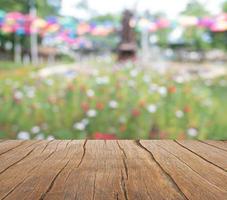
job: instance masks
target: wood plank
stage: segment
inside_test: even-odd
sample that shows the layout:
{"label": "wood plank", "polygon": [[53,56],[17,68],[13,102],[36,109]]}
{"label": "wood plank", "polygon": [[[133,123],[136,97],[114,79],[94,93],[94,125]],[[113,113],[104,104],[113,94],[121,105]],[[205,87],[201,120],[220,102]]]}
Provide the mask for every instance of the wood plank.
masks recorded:
{"label": "wood plank", "polygon": [[[43,141],[42,142],[35,146],[35,151],[34,151],[22,160],[13,165],[2,173],[0,175],[0,199],[5,198],[17,187],[29,176],[30,172],[36,168],[47,157],[54,151],[55,153],[56,147],[55,149],[53,144],[53,148],[51,152],[49,146],[46,146],[50,143],[49,142]],[[56,142],[57,141],[53,142],[56,143]],[[40,156],[38,155],[41,154]]]}
{"label": "wood plank", "polygon": [[[62,141],[57,145],[57,149],[54,149],[54,153],[47,157],[33,170],[30,173],[24,181],[17,186],[14,190],[10,192],[5,199],[40,199],[42,195],[42,192],[45,192],[51,184],[51,183],[55,177],[61,169],[62,165],[66,164],[68,160],[64,158],[67,157],[67,153],[68,149],[66,147],[69,145],[70,141]],[[29,196],[34,196],[34,198],[30,198]],[[37,197],[33,194],[37,194],[38,193]]]}
{"label": "wood plank", "polygon": [[222,150],[227,151],[227,143],[226,143],[222,141],[199,141],[204,143],[207,144],[208,144],[212,146]]}
{"label": "wood plank", "polygon": [[[89,141],[83,144],[83,148],[79,148],[77,154],[79,153],[79,155],[75,157],[76,159],[72,160],[68,165],[62,172],[56,181],[52,189],[46,194],[45,199],[98,199],[114,199],[115,196],[122,200],[124,196],[118,183],[120,182],[120,170],[116,173],[115,169],[120,169],[124,166],[118,164],[115,159],[117,154],[114,150],[114,142],[109,142],[107,146],[104,141]],[[118,160],[122,160],[120,156],[118,156]],[[116,149],[116,143],[115,146]]]}
{"label": "wood plank", "polygon": [[219,187],[218,188],[224,191],[227,191],[227,173],[221,169],[208,162],[191,152],[184,148],[183,148],[175,142],[173,141],[168,141],[164,140],[162,141],[151,141],[154,143],[167,151],[175,156],[181,161],[191,168],[194,171],[199,174],[202,178],[206,180],[210,183],[215,187]]}
{"label": "wood plank", "polygon": [[26,141],[17,141],[10,140],[6,141],[2,141],[0,147],[0,155],[1,155],[13,149],[14,149],[24,143]]}
{"label": "wood plank", "polygon": [[223,150],[221,150],[203,143],[196,141],[175,141],[184,148],[185,148],[199,156],[207,161],[220,168],[227,172],[227,153]]}
{"label": "wood plank", "polygon": [[25,141],[23,144],[15,148],[10,151],[8,151],[0,156],[0,160],[2,160],[2,162],[0,162],[0,174],[4,172],[6,170],[12,166],[16,163],[22,160],[27,156],[34,150],[36,146],[34,145],[37,143],[39,143],[39,141]]}
{"label": "wood plank", "polygon": [[166,172],[176,183],[188,199],[199,200],[203,199],[212,200],[216,200],[225,199],[227,196],[227,192],[221,190],[208,182],[202,178],[201,177],[201,176],[180,160],[164,149],[152,142],[146,141],[141,141],[141,145],[143,146],[146,151],[150,152],[151,156],[161,165]]}
{"label": "wood plank", "polygon": [[79,153],[80,155],[76,157],[77,159],[72,160],[59,176],[54,185],[52,189],[45,195],[45,199],[98,199],[112,199],[116,198],[123,199],[124,195],[119,185],[121,175],[120,170],[124,166],[115,161],[117,155],[119,161],[121,161],[121,156],[119,156],[115,150],[118,147],[112,142],[108,142],[108,146],[104,141],[89,141],[86,143],[84,143],[83,148],[79,148],[77,154]]}
{"label": "wood plank", "polygon": [[[151,157],[149,153],[142,148],[137,142],[131,141],[118,141],[121,147],[125,153],[127,159],[126,160],[128,175],[128,179],[125,184],[129,191],[129,199],[186,199],[185,195],[182,192],[176,184],[160,166],[153,157]],[[137,186],[140,185],[140,187]]]}
{"label": "wood plank", "polygon": [[[95,199],[99,200],[114,199],[139,199],[143,200],[152,199],[158,200],[167,199],[174,200],[183,199],[198,200],[202,199],[211,200],[227,200],[227,173],[223,166],[225,163],[221,159],[226,159],[226,152],[222,143],[217,142],[181,141],[86,141],[61,141],[54,140],[50,141],[25,141],[20,144],[21,141],[6,141],[0,143],[0,149],[3,153],[0,157],[0,199],[8,200],[21,199],[29,200],[44,199],[53,200],[70,199],[86,200]],[[2,145],[9,151],[4,152]],[[5,143],[9,143],[9,147],[5,146]]]}

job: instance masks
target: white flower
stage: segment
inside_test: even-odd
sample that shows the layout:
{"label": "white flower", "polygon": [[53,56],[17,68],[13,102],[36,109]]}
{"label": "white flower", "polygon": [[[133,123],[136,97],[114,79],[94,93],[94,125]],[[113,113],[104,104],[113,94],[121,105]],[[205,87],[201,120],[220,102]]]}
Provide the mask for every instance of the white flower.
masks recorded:
{"label": "white flower", "polygon": [[184,116],[184,112],[180,110],[177,110],[179,111],[175,111],[177,112],[175,113],[177,118],[182,118]]}
{"label": "white flower", "polygon": [[21,100],[23,97],[23,93],[20,91],[16,91],[14,94],[14,98],[18,100]]}
{"label": "white flower", "polygon": [[167,88],[163,86],[164,87],[159,87],[159,89],[158,90],[160,95],[165,96],[166,96],[167,92]]}
{"label": "white flower", "polygon": [[157,106],[152,104],[147,107],[148,112],[153,113],[155,113],[157,110]]}
{"label": "white flower", "polygon": [[94,76],[98,76],[99,75],[99,71],[96,69],[94,69],[92,73],[93,73]]}
{"label": "white flower", "polygon": [[89,97],[93,97],[95,94],[96,93],[92,90],[90,88],[87,92],[87,96]]}
{"label": "white flower", "polygon": [[52,86],[54,83],[55,82],[51,79],[47,79],[46,82],[46,83],[48,86]]}
{"label": "white flower", "polygon": [[213,103],[211,99],[206,99],[203,103],[203,105],[208,107],[212,106]]}
{"label": "white flower", "polygon": [[122,123],[126,123],[127,120],[125,116],[121,116],[119,119],[119,122]]}
{"label": "white flower", "polygon": [[149,88],[149,92],[152,93],[156,91],[157,91],[158,87],[156,84],[152,84]]}
{"label": "white flower", "polygon": [[109,81],[109,77],[105,76],[107,77],[100,77],[96,78],[96,83],[99,85],[104,85],[108,84],[110,80]]}
{"label": "white flower", "polygon": [[144,75],[143,80],[145,83],[149,83],[151,80],[149,76],[148,75]]}
{"label": "white flower", "polygon": [[37,140],[44,140],[45,138],[44,134],[41,133],[39,134],[34,138]]}
{"label": "white flower", "polygon": [[131,87],[135,87],[136,84],[135,81],[131,80],[128,81],[128,86]]}
{"label": "white flower", "polygon": [[135,69],[130,72],[131,77],[135,78],[138,74],[138,71]]}
{"label": "white flower", "polygon": [[113,109],[116,109],[118,106],[118,102],[117,102],[114,100],[113,100],[109,102],[109,107]]}
{"label": "white flower", "polygon": [[220,80],[219,84],[221,84],[219,85],[223,87],[227,86],[227,80]]}
{"label": "white flower", "polygon": [[55,139],[55,137],[51,135],[47,137],[47,140],[50,141]]}
{"label": "white flower", "polygon": [[95,117],[97,114],[96,110],[90,110],[87,112],[87,116],[93,118],[91,117]]}
{"label": "white flower", "polygon": [[85,130],[86,126],[86,125],[80,122],[79,123],[75,123],[73,127],[74,127],[74,129],[82,131]]}
{"label": "white flower", "polygon": [[27,97],[32,98],[36,97],[35,96],[35,90],[31,88],[29,89],[28,89],[27,93]]}
{"label": "white flower", "polygon": [[86,118],[81,121],[86,127],[89,123],[89,119],[86,119]]}
{"label": "white flower", "polygon": [[192,137],[196,137],[198,134],[198,133],[197,129],[193,128],[189,128],[187,131],[187,134]]}
{"label": "white flower", "polygon": [[40,127],[36,126],[32,128],[31,131],[33,134],[36,134],[40,132]]}
{"label": "white flower", "polygon": [[180,84],[184,83],[184,81],[185,81],[183,76],[178,76],[176,77],[175,78],[175,82],[179,83]]}
{"label": "white flower", "polygon": [[30,138],[30,134],[27,132],[21,131],[23,132],[19,132],[17,136],[18,139],[21,140],[29,140]]}

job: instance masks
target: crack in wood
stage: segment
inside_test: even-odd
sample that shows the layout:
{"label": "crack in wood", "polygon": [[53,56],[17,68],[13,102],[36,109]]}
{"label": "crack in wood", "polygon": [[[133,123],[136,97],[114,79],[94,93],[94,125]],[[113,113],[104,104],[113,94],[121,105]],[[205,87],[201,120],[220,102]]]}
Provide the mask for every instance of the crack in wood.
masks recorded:
{"label": "crack in wood", "polygon": [[170,182],[176,190],[177,191],[180,193],[183,198],[189,200],[185,194],[183,192],[175,181],[169,173],[165,171],[163,167],[161,165],[155,158],[152,152],[150,151],[145,147],[141,144],[139,140],[136,140],[135,143],[141,148],[149,154],[152,159],[159,167],[165,175],[166,177]]}
{"label": "crack in wood", "polygon": [[94,200],[95,198],[96,186],[96,182],[97,170],[95,173],[94,179],[93,186],[92,199]]}
{"label": "crack in wood", "polygon": [[119,141],[116,141],[119,148],[123,154],[126,159],[127,159],[127,156],[123,148],[120,146]]}
{"label": "crack in wood", "polygon": [[114,199],[119,200],[119,196],[118,192],[114,192]]}
{"label": "crack in wood", "polygon": [[227,172],[227,170],[226,170],[223,168],[208,160],[202,156],[198,154],[192,150],[186,147],[177,141],[175,139],[174,142],[175,142],[183,148],[186,149],[195,155],[199,157],[207,162],[220,169],[226,172]]}
{"label": "crack in wood", "polygon": [[41,143],[43,141],[40,140],[38,140],[34,142],[26,147],[24,148],[26,149],[30,147],[35,144]]}
{"label": "crack in wood", "polygon": [[3,173],[11,167],[19,163],[20,162],[32,153],[36,147],[34,148],[26,154],[24,154],[26,155],[22,157],[22,158],[8,166],[8,167],[1,171],[0,172],[1,175]]}
{"label": "crack in wood", "polygon": [[[105,174],[109,159],[105,159],[107,155],[101,156],[103,151],[97,151],[97,159],[102,159],[102,162],[97,161],[97,167],[92,166],[93,160],[90,161],[90,152],[92,145],[88,145],[87,140],[77,143],[73,143],[69,142],[65,143],[49,141],[41,141],[41,143],[29,142],[25,143],[21,146],[10,142],[2,146],[2,152],[9,143],[8,148],[16,148],[12,152],[2,156],[2,162],[8,160],[4,166],[9,168],[12,163],[12,167],[0,176],[2,185],[0,189],[0,194],[2,199],[45,199],[58,198],[58,195],[64,195],[61,199],[84,199],[88,194],[90,199],[97,199],[102,193],[98,191],[102,186],[110,181],[113,188],[107,190],[110,196],[105,198],[122,199],[129,200],[133,196],[137,199],[145,199],[164,198],[164,193],[168,194],[170,198],[178,197],[184,199],[190,199],[197,196],[193,191],[198,192],[200,197],[221,199],[225,199],[227,189],[226,188],[221,175],[225,175],[225,168],[220,159],[225,157],[224,151],[220,151],[221,155],[218,155],[219,149],[214,149],[219,143],[209,143],[202,144],[196,141],[193,146],[188,143],[174,141],[178,144],[170,143],[173,146],[169,149],[167,143],[134,141],[136,146],[131,142],[121,142],[111,143],[105,142],[106,148],[110,144],[107,154],[110,153],[116,161],[111,161],[111,173]],[[87,169],[91,171],[89,180],[89,186],[74,188],[73,184],[79,184],[85,179],[74,180],[77,176],[83,176]],[[145,162],[147,171],[143,170],[138,173],[130,170],[143,169],[143,164],[135,165],[134,158],[139,162]],[[154,173],[154,177],[160,177],[161,181],[146,179],[146,173]],[[210,158],[208,153],[212,146],[214,146],[213,150],[215,151]],[[133,188],[139,184],[140,186],[138,193],[134,193]],[[209,170],[214,170],[219,177],[215,178],[215,173],[209,174]],[[215,166],[215,155],[217,155],[217,164],[223,167]],[[57,167],[51,167],[50,172],[46,171],[52,164]],[[166,162],[171,162],[172,165],[164,165],[166,157]],[[204,171],[199,170],[206,166],[209,168]],[[186,173],[185,177],[182,179],[178,176],[182,175]],[[192,179],[187,181],[183,179],[188,177]],[[86,194],[79,190],[82,189],[86,190]],[[14,177],[8,179],[12,172]],[[156,191],[160,183],[160,191]],[[137,174],[138,180],[133,181]],[[76,177],[70,175],[75,172]],[[145,178],[139,179],[140,175]],[[100,147],[95,145],[95,149]],[[133,172],[133,177],[131,177],[131,172]],[[87,184],[85,180],[82,184]],[[183,189],[182,192],[178,185]],[[175,151],[174,147],[179,150]],[[117,166],[114,162],[118,162]],[[201,186],[201,194],[199,188]],[[184,191],[188,198],[184,195]],[[220,148],[225,146],[220,145]],[[211,161],[206,160],[211,158]],[[176,169],[176,172],[171,171]],[[68,180],[69,176],[72,179]],[[134,178],[132,183],[131,178]],[[48,177],[44,176],[48,174]]]}
{"label": "crack in wood", "polygon": [[[80,166],[81,165],[86,153],[86,145],[87,141],[86,139],[83,145],[83,153],[80,160],[78,164],[75,168],[79,168]],[[65,180],[65,184],[67,182],[74,169],[73,167],[68,174]]]}
{"label": "crack in wood", "polygon": [[[126,186],[126,182],[124,182],[128,180],[128,168],[126,162],[127,156],[124,149],[121,146],[118,141],[116,141],[117,145],[121,152],[121,155],[123,163],[124,169],[126,176],[126,180],[125,180],[122,170],[121,171],[121,180],[120,185],[123,192],[124,196],[125,199],[128,200],[128,194]],[[118,199],[118,196],[117,197]]]}
{"label": "crack in wood", "polygon": [[223,148],[217,146],[206,142],[201,140],[197,140],[202,143],[213,147],[223,151],[227,152],[227,150]]}
{"label": "crack in wood", "polygon": [[222,192],[226,193],[226,190],[223,190],[216,185],[212,183],[200,174],[190,166],[184,161],[180,158],[174,154],[163,147],[157,144],[157,146],[158,146],[163,149],[163,150],[167,152],[173,156],[178,160],[188,167],[194,172],[202,179],[204,180],[209,184],[216,188],[216,189],[221,191]]}
{"label": "crack in wood", "polygon": [[86,139],[83,145],[83,153],[81,159],[76,168],[79,168],[82,163],[86,153],[86,145],[88,140]]}
{"label": "crack in wood", "polygon": [[125,200],[126,200],[130,199],[128,197],[126,186],[125,180],[122,170],[121,171],[121,182],[120,183],[122,184],[120,184],[123,191],[124,196]]}
{"label": "crack in wood", "polygon": [[[55,176],[51,182],[47,190],[43,193],[39,199],[40,200],[41,200],[45,199],[46,195],[50,192],[55,182],[64,169],[66,168],[70,161],[70,158],[66,163],[59,171]],[[65,148],[66,150],[68,146],[71,141],[69,142],[68,142]],[[69,152],[69,147],[68,150],[65,157],[67,157],[67,156]]]}
{"label": "crack in wood", "polygon": [[55,140],[50,140],[52,141],[48,141],[46,145],[42,151],[41,154],[45,151],[49,144]]}
{"label": "crack in wood", "polygon": [[23,141],[16,146],[7,150],[7,151],[0,153],[0,156],[3,155],[8,152],[15,149],[20,146],[24,144],[26,141]]}
{"label": "crack in wood", "polygon": [[[21,185],[30,177],[25,177],[25,178],[11,189],[1,200],[4,200],[6,198],[13,192]],[[29,173],[36,169],[39,165],[37,165],[35,166],[28,171],[28,173]],[[34,152],[35,149],[39,147],[36,146],[32,151],[30,154],[33,152]],[[43,162],[42,160],[42,163],[46,160],[46,158]],[[26,156],[27,157],[30,155]]]}
{"label": "crack in wood", "polygon": [[127,180],[128,180],[128,168],[126,163],[127,157],[127,156],[124,150],[121,146],[118,141],[116,141],[119,148],[123,155],[122,158],[125,171]]}

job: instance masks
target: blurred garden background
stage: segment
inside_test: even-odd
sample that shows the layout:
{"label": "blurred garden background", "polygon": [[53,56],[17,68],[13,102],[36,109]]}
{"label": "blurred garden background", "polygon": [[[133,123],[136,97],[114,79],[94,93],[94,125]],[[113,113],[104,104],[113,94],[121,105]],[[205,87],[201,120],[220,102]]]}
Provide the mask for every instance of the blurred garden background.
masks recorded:
{"label": "blurred garden background", "polygon": [[227,0],[182,0],[179,6],[179,1],[174,0],[157,2],[152,0],[123,1],[59,0],[0,0],[0,138],[17,139],[165,139],[211,139],[222,140],[227,139]]}

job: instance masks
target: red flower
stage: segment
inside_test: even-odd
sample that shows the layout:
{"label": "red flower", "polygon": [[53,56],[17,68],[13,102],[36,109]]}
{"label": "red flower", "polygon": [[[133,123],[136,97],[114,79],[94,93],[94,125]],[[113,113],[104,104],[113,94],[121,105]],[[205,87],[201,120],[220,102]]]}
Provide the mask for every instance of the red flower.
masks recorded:
{"label": "red flower", "polygon": [[146,100],[140,100],[139,102],[139,106],[143,108],[146,106]]}
{"label": "red flower", "polygon": [[184,110],[185,113],[190,113],[192,111],[190,106],[185,106],[183,110]]}
{"label": "red flower", "polygon": [[96,104],[96,109],[101,111],[102,110],[103,110],[105,106],[104,105],[103,103],[99,102],[97,103]]}
{"label": "red flower", "polygon": [[67,85],[67,90],[70,91],[74,91],[75,87],[72,83],[71,83]]}
{"label": "red flower", "polygon": [[168,92],[171,94],[173,94],[177,92],[177,88],[175,86],[171,86],[168,88]]}
{"label": "red flower", "polygon": [[116,140],[117,138],[115,134],[106,134],[98,132],[97,131],[94,135],[94,139],[99,140]]}
{"label": "red flower", "polygon": [[125,132],[127,130],[127,126],[124,124],[122,124],[119,128],[120,132]]}
{"label": "red flower", "polygon": [[81,107],[85,113],[86,112],[89,110],[89,104],[87,103],[83,103],[82,102]]}
{"label": "red flower", "polygon": [[140,111],[139,109],[133,109],[132,112],[132,116],[137,117],[139,116],[141,112]]}

